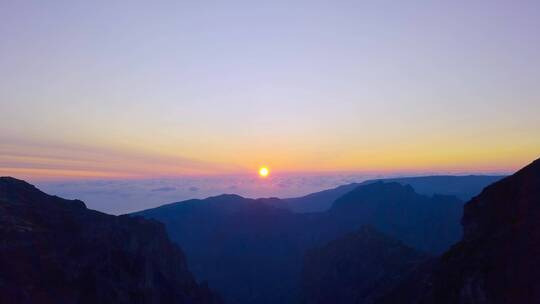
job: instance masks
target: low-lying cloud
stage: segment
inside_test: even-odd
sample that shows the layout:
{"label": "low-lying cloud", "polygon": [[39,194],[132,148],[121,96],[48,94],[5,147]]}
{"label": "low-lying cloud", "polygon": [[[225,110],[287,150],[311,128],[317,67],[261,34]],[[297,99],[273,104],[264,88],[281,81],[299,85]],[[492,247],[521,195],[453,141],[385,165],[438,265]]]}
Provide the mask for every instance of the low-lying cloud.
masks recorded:
{"label": "low-lying cloud", "polygon": [[95,180],[51,182],[40,182],[36,185],[45,192],[67,198],[83,200],[89,208],[113,214],[122,214],[155,207],[164,204],[196,198],[204,198],[225,193],[231,193],[253,198],[262,197],[294,197],[352,182],[358,182],[375,176],[359,175],[350,175],[336,174],[334,175],[297,175],[273,176],[266,179],[261,179],[257,177],[240,175],[203,177],[191,177],[164,179],[129,180]]}

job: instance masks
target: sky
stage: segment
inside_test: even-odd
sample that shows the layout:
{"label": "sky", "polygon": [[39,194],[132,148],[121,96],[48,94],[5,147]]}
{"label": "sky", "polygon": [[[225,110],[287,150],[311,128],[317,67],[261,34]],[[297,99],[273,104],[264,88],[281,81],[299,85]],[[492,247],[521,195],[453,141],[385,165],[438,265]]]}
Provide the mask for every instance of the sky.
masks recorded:
{"label": "sky", "polygon": [[269,166],[272,174],[364,174],[479,173],[511,172],[540,156],[540,1],[319,1],[315,0],[261,1],[0,1],[0,9],[0,175],[9,175],[35,182],[48,182],[220,177],[235,174],[255,174],[261,165]]}

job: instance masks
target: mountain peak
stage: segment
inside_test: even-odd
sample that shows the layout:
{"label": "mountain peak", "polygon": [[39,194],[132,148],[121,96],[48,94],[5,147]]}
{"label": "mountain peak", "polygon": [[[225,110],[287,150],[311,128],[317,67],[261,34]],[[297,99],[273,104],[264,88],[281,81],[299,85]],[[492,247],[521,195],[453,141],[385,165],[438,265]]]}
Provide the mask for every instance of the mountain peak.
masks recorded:
{"label": "mountain peak", "polygon": [[390,181],[392,182],[384,181],[378,181],[373,183],[365,185],[361,185],[356,188],[353,192],[357,192],[380,191],[391,191],[396,193],[405,194],[418,194],[411,185],[407,184],[403,184],[396,182]]}
{"label": "mountain peak", "polygon": [[537,168],[540,168],[540,158],[539,158],[535,160],[529,165]]}
{"label": "mountain peak", "polygon": [[540,159],[537,159],[511,176],[505,178],[485,188],[481,194],[474,198],[465,205],[462,222],[464,229],[464,240],[471,240],[486,234],[515,225],[520,225],[534,220],[535,217],[540,216]]}
{"label": "mountain peak", "polygon": [[216,196],[212,196],[207,198],[208,200],[219,201],[224,201],[222,202],[241,200],[246,198],[236,194],[229,194],[225,193]]}
{"label": "mountain peak", "polygon": [[361,203],[367,200],[371,201],[376,200],[397,200],[405,197],[418,196],[422,196],[416,192],[410,185],[403,185],[396,182],[388,182],[378,181],[373,183],[362,185],[360,185],[353,190],[347,193],[335,201],[331,209],[349,208],[353,204]]}
{"label": "mountain peak", "polygon": [[[462,213],[463,203],[454,196],[428,196],[419,194],[409,185],[405,185],[395,182],[384,182],[380,181],[359,186],[335,201],[329,213],[338,218],[341,225],[357,225],[361,223],[371,224],[382,232],[391,235],[399,235],[400,240],[421,250],[437,254],[447,249],[448,245],[458,241],[461,236],[461,228],[458,223]],[[431,227],[428,231],[421,227]],[[434,222],[434,218],[440,219]]]}
{"label": "mountain peak", "polygon": [[42,206],[53,207],[59,205],[68,205],[71,207],[86,209],[86,205],[80,200],[68,200],[46,194],[28,182],[11,177],[0,177],[0,201],[2,201],[11,204],[24,204],[41,207]]}
{"label": "mountain peak", "polygon": [[20,189],[33,190],[37,190],[37,188],[23,180],[18,179],[10,176],[3,176],[1,177],[0,178],[0,187],[16,187]]}

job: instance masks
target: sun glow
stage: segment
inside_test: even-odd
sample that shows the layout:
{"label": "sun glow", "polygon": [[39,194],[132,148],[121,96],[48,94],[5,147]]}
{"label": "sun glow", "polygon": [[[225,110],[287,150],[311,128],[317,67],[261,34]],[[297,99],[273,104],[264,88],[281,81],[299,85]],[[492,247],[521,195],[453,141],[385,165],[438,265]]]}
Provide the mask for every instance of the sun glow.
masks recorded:
{"label": "sun glow", "polygon": [[259,170],[259,176],[263,178],[267,177],[269,174],[269,169],[266,167],[261,167]]}

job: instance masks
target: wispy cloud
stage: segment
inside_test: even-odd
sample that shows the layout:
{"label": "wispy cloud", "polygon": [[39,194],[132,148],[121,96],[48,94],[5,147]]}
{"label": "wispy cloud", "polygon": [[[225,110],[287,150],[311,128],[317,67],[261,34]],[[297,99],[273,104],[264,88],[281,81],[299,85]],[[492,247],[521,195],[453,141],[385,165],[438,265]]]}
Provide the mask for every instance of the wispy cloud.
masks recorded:
{"label": "wispy cloud", "polygon": [[57,143],[34,141],[3,140],[0,144],[0,174],[5,175],[11,175],[22,178],[31,178],[35,180],[46,179],[117,178],[170,177],[188,175],[212,174],[237,172],[241,170],[240,167],[178,156],[174,156],[121,149],[69,143]]}

